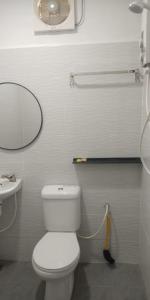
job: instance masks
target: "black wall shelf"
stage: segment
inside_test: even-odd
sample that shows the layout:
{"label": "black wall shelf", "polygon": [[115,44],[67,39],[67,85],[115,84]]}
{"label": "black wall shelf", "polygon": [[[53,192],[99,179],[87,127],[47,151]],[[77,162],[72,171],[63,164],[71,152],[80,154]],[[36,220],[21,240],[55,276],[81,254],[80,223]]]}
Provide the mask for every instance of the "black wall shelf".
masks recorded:
{"label": "black wall shelf", "polygon": [[138,157],[116,157],[112,158],[73,158],[73,164],[141,164],[141,159]]}

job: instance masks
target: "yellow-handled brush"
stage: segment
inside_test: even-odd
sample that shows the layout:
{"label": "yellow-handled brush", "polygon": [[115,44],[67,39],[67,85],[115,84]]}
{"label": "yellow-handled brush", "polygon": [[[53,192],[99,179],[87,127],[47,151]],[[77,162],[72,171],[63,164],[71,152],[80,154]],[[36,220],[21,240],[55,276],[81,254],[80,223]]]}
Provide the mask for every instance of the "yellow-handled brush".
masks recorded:
{"label": "yellow-handled brush", "polygon": [[112,257],[110,252],[110,248],[111,232],[111,215],[109,211],[108,214],[107,214],[105,223],[106,229],[106,234],[104,242],[104,247],[103,254],[106,261],[110,264],[114,264],[115,262],[115,261]]}

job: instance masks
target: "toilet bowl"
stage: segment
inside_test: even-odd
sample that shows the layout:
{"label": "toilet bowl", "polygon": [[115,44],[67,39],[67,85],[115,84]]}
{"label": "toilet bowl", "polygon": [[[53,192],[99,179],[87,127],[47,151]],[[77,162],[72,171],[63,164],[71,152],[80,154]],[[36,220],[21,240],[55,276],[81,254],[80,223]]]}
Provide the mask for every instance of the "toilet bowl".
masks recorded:
{"label": "toilet bowl", "polygon": [[76,233],[64,232],[48,232],[38,243],[34,249],[32,259],[32,264],[34,269],[37,274],[42,280],[46,280],[45,300],[70,300],[72,294],[74,279],[74,271],[79,261],[80,254],[80,250],[77,238]]}
{"label": "toilet bowl", "polygon": [[80,226],[80,187],[78,186],[48,185],[43,188],[41,193],[43,204],[45,227],[48,232],[44,236],[37,244],[34,249],[32,257],[32,262],[33,268],[39,277],[46,282],[45,300],[71,300],[74,280],[74,271],[79,261],[80,254],[80,250],[77,238],[76,233]]}

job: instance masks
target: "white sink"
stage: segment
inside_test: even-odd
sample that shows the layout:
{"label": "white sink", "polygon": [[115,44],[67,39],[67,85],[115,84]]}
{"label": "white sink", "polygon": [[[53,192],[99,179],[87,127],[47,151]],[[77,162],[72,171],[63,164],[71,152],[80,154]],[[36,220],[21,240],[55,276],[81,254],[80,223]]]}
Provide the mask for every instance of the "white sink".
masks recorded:
{"label": "white sink", "polygon": [[1,181],[0,179],[0,201],[1,201],[9,197],[18,192],[21,188],[22,184],[22,180],[17,178],[15,182],[5,181]]}

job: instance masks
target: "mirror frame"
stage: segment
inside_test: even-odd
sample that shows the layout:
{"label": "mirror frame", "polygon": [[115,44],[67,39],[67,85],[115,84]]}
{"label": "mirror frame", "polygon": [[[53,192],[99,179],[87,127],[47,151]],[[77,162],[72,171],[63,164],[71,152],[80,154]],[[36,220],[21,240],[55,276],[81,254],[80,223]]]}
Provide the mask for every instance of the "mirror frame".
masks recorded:
{"label": "mirror frame", "polygon": [[32,141],[27,144],[24,146],[13,149],[9,148],[10,149],[3,147],[0,146],[0,149],[8,151],[15,151],[23,149],[29,146],[33,143],[35,142],[35,141],[39,136],[41,132],[43,125],[43,113],[41,105],[38,99],[32,91],[31,93],[31,90],[23,85],[15,82],[7,81],[9,82],[0,82],[0,86],[6,84],[10,84],[18,86],[25,89],[27,91],[33,96],[39,107],[41,115],[41,122],[40,127],[37,134],[32,140]]}

